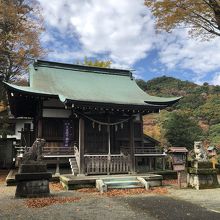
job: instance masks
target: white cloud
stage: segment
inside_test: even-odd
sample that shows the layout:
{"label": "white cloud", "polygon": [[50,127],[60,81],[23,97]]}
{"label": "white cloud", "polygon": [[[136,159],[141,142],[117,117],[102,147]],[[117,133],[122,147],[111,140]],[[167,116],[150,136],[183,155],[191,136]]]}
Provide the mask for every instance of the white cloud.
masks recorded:
{"label": "white cloud", "polygon": [[216,85],[220,85],[220,72],[219,72],[215,74],[213,78],[210,82],[211,84]]}
{"label": "white cloud", "polygon": [[[49,5],[46,0],[39,0],[44,10],[44,16],[48,26],[58,29],[63,38],[66,34],[74,38],[76,34],[81,46],[80,50],[94,56],[102,54],[108,54],[109,59],[111,59],[115,66],[131,67],[135,62],[145,57],[152,48],[154,39],[154,32],[153,21],[149,12],[145,6],[143,0],[130,1],[124,0],[80,0],[82,1],[76,0],[51,0]],[[67,50],[67,55],[73,53]]]}
{"label": "white cloud", "polygon": [[[205,77],[208,82],[220,72],[220,42],[218,37],[207,42],[202,42],[189,37],[186,29],[177,29],[170,34],[166,32],[155,36],[154,29],[154,21],[149,11],[144,5],[144,0],[138,0],[133,1],[123,0],[50,0],[50,2],[43,0],[39,0],[42,6],[45,19],[48,29],[41,38],[44,44],[51,45],[52,50],[49,54],[49,58],[57,61],[70,62],[81,59],[85,56],[92,57],[100,57],[107,59],[111,59],[113,63],[112,67],[125,68],[132,68],[136,62],[147,57],[156,48],[157,54],[154,53],[153,58],[148,59],[151,63],[146,63],[146,67],[151,73],[166,74],[173,72],[177,73],[177,77],[181,78],[182,74],[186,74],[185,77],[191,75],[190,80],[198,83],[202,83]],[[139,76],[147,73],[139,65],[135,74]],[[207,80],[207,75],[211,76]]]}
{"label": "white cloud", "polygon": [[200,82],[200,80],[208,74],[212,72],[218,71],[220,68],[220,53],[217,51],[220,51],[220,42],[218,37],[209,41],[200,41],[193,39],[189,37],[186,29],[182,30],[176,30],[172,34],[162,34],[159,39],[157,46],[157,48],[159,51],[159,56],[160,62],[166,66],[170,70],[185,70],[185,71],[189,70],[194,73],[193,80],[196,82]]}

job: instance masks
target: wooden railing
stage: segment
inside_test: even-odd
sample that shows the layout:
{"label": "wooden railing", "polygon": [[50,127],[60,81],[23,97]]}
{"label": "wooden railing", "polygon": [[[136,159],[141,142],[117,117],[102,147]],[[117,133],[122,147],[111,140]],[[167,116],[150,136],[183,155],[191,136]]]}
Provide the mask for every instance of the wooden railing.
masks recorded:
{"label": "wooden railing", "polygon": [[120,155],[84,155],[85,159],[85,173],[88,174],[109,174],[128,173],[129,171],[129,157],[122,154],[118,154]]}
{"label": "wooden railing", "polygon": [[[162,150],[158,149],[154,147],[135,147],[135,154],[156,154],[154,155],[158,154],[162,154],[163,153]],[[127,147],[121,147],[121,152],[128,152],[131,150]]]}
{"label": "wooden railing", "polygon": [[154,147],[136,147],[135,149],[135,153],[138,154],[162,154],[163,153],[162,150],[158,149]]}
{"label": "wooden railing", "polygon": [[74,147],[67,147],[69,148],[65,147],[44,147],[43,150],[43,155],[73,155],[74,153]]}

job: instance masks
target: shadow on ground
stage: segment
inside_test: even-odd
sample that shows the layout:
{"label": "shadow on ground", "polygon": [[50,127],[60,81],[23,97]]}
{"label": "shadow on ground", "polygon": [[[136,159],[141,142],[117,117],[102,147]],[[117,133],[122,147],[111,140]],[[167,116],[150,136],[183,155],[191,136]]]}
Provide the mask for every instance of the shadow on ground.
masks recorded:
{"label": "shadow on ground", "polygon": [[215,220],[220,219],[220,214],[218,213],[213,212],[189,202],[184,201],[171,198],[170,198],[166,196],[149,196],[147,197],[131,197],[124,199],[123,197],[122,202],[126,202],[133,211],[138,213],[139,212],[146,212],[146,214],[150,215],[155,218],[161,220],[183,220],[187,219],[188,220],[192,219],[199,220],[207,220],[207,219],[211,220],[211,219]]}

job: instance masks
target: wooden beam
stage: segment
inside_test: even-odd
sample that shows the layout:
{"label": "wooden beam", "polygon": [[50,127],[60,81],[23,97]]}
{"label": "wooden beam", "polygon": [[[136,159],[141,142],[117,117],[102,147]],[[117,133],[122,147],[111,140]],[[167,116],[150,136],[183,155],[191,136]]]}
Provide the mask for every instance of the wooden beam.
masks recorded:
{"label": "wooden beam", "polygon": [[131,173],[135,173],[135,151],[134,147],[135,149],[134,142],[134,119],[132,119],[134,118],[130,119],[129,124],[129,139],[130,155],[130,171]]}
{"label": "wooden beam", "polygon": [[84,156],[85,148],[85,140],[84,142],[85,134],[85,125],[84,120],[85,119],[81,118],[79,120],[79,161],[80,159],[79,164],[79,174],[84,174],[85,172],[85,160]]}

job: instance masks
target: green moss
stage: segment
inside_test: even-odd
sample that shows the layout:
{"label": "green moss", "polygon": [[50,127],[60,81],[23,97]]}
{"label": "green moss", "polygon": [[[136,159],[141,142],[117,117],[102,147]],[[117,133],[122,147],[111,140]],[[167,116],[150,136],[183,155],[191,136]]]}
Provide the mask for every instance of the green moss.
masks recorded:
{"label": "green moss", "polygon": [[212,168],[206,169],[201,169],[191,168],[192,167],[188,168],[188,173],[193,174],[205,174],[209,175],[213,174],[217,174],[217,169],[210,169]]}

